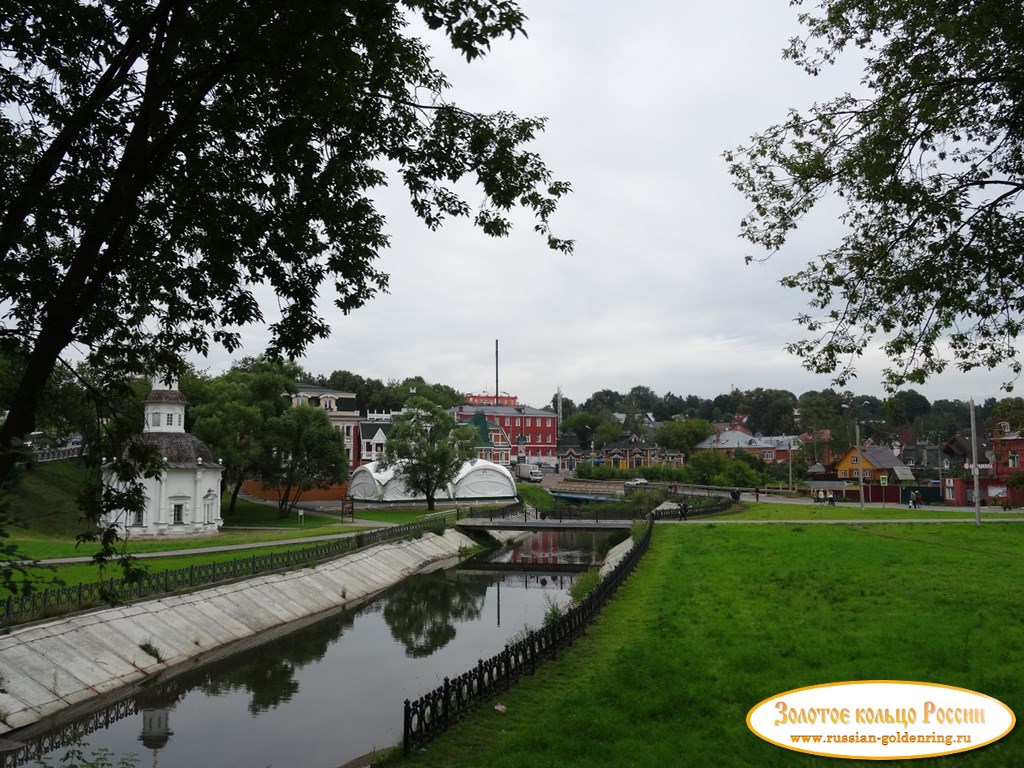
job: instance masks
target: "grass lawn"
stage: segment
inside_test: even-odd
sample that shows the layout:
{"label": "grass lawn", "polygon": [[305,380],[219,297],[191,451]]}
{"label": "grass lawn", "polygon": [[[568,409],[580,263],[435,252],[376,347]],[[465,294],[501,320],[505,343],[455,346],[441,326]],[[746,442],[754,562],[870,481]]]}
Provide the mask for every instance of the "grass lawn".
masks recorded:
{"label": "grass lawn", "polygon": [[[632,766],[771,767],[839,764],[834,759],[793,752],[764,742],[745,727],[747,711],[767,697],[798,687],[849,680],[888,679],[934,682],[968,688],[998,698],[1018,714],[1024,711],[1024,610],[1018,593],[1024,561],[1021,524],[993,523],[981,527],[952,525],[828,526],[657,526],[651,547],[641,564],[581,640],[559,657],[408,759],[392,756],[387,762],[404,766]],[[1024,737],[1019,728],[997,743],[971,752],[913,762],[920,765],[1014,768],[1024,766]],[[843,760],[841,765],[875,766],[876,760]],[[508,708],[503,715],[493,708],[498,701]]]}
{"label": "grass lawn", "polygon": [[[862,513],[858,503],[833,506],[808,504],[782,504],[771,502],[745,502],[733,508],[737,511],[720,516],[724,518],[758,520],[831,520],[880,519],[975,519],[974,509],[961,508],[909,510],[906,506],[889,505],[885,507],[875,504],[866,505]],[[982,519],[998,517],[1024,517],[1020,512],[1006,512],[1000,508],[981,507]]]}

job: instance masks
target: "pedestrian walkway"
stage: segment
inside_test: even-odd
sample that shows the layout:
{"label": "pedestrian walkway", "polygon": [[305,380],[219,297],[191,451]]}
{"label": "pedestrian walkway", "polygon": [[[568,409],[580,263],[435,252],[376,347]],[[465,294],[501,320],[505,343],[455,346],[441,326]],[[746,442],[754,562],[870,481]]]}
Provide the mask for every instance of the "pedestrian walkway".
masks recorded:
{"label": "pedestrian walkway", "polygon": [[[215,545],[207,547],[191,547],[180,549],[153,552],[133,553],[133,557],[141,560],[247,550],[294,544],[319,543],[324,541],[354,537],[363,531],[392,526],[393,523],[357,519],[348,523],[359,529],[332,534],[272,540],[230,545]],[[76,556],[78,557],[53,558],[31,561],[23,561],[12,563],[0,563],[0,567],[7,565],[18,565],[22,566],[80,564],[93,562],[93,556]],[[293,528],[269,529],[265,527],[240,527],[227,530],[296,530]]]}

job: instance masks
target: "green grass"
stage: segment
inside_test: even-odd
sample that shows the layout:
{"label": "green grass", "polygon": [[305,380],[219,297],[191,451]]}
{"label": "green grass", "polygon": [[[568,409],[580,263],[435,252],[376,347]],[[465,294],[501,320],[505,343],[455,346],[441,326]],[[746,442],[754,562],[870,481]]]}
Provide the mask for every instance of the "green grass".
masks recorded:
{"label": "green grass", "polygon": [[[962,686],[1000,699],[1017,713],[1024,711],[1024,677],[1018,671],[1024,652],[1024,616],[1019,597],[1019,578],[1024,562],[1020,525],[993,523],[981,527],[937,525],[837,526],[657,526],[651,550],[581,641],[406,761],[392,756],[389,763],[412,766],[573,766],[654,768],[673,765],[719,768],[837,765],[836,761],[778,748],[749,733],[744,720],[749,709],[767,697],[801,686],[861,679],[901,679]],[[1024,736],[1019,728],[999,742],[971,752],[914,762],[925,765],[988,768],[1024,767]],[[875,766],[877,761],[842,761],[843,766]],[[503,715],[493,708],[499,701],[507,708]]]}
{"label": "green grass", "polygon": [[[734,519],[757,520],[812,520],[903,519],[975,519],[974,510],[961,508],[953,509],[931,510],[922,509],[912,510],[904,506],[891,505],[884,507],[875,504],[867,505],[862,513],[858,504],[833,506],[808,504],[785,504],[766,502],[744,502],[733,507],[732,511],[720,517]],[[982,507],[982,517],[1006,517],[1014,515],[1000,509]]]}
{"label": "green grass", "polygon": [[[21,569],[12,574],[13,585],[31,584],[33,590],[39,591],[64,586],[95,583],[99,580],[112,578],[119,579],[124,575],[118,563],[112,561],[102,569],[92,563],[66,564],[55,566],[38,566]],[[243,560],[255,556],[306,548],[309,544],[285,544],[225,553],[215,552],[144,559],[136,562],[149,573],[158,574],[167,571],[233,560]],[[0,582],[0,598],[6,598],[13,590]],[[13,589],[23,589],[19,586]]]}
{"label": "green grass", "polygon": [[558,503],[548,490],[539,485],[527,483],[516,483],[517,494],[522,501],[536,509],[542,511],[548,511],[554,509]]}

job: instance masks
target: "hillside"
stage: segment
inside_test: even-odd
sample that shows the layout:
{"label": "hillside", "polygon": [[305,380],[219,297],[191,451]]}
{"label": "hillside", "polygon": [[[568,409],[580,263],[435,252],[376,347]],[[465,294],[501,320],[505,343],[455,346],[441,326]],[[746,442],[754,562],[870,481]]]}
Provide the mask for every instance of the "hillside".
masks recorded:
{"label": "hillside", "polygon": [[88,469],[80,459],[36,464],[29,470],[22,471],[15,487],[3,495],[2,506],[9,525],[30,530],[39,534],[61,536],[74,536],[80,529],[80,523],[77,498],[86,481]]}

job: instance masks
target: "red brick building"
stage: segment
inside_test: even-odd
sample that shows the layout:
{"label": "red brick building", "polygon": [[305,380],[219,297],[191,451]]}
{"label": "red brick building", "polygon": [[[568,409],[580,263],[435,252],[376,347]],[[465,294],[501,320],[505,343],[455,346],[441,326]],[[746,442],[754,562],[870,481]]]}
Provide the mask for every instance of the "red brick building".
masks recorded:
{"label": "red brick building", "polygon": [[471,421],[477,413],[483,413],[487,421],[499,428],[505,435],[505,441],[510,447],[510,463],[516,463],[521,455],[528,463],[549,462],[554,464],[557,456],[558,436],[558,419],[555,413],[525,406],[505,406],[488,404],[458,406],[452,410],[458,421],[463,423]]}

